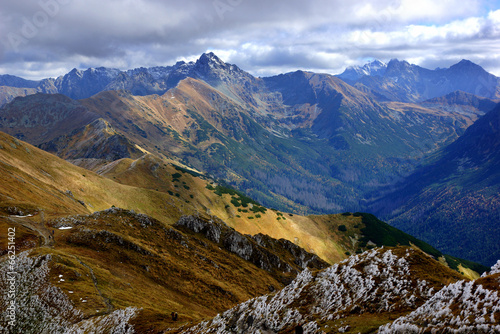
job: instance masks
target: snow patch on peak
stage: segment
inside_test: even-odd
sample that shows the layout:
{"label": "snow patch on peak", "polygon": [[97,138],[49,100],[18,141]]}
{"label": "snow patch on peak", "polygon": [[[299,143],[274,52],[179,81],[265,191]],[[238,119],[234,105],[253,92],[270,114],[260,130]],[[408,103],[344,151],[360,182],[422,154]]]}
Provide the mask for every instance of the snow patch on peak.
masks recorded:
{"label": "snow patch on peak", "polygon": [[375,60],[362,66],[351,66],[347,67],[345,71],[338,76],[343,79],[357,80],[364,76],[383,76],[387,68],[387,64],[384,63],[378,60]]}

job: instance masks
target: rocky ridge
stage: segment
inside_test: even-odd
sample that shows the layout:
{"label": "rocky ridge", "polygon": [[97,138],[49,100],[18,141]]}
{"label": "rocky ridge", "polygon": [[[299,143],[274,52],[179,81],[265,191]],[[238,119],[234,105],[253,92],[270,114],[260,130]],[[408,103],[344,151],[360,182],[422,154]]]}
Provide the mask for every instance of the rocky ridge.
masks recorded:
{"label": "rocky ridge", "polygon": [[408,315],[400,318],[393,322],[380,328],[379,333],[383,334],[396,333],[465,333],[500,333],[500,259],[489,273],[482,274],[482,278],[475,281],[461,281],[448,285],[437,293],[423,305]]}
{"label": "rocky ridge", "polygon": [[384,100],[406,102],[419,102],[448,94],[455,91],[461,91],[483,97],[495,99],[500,98],[500,78],[485,71],[482,67],[467,60],[463,60],[447,68],[440,68],[433,70],[428,69],[403,61],[392,59],[383,72],[371,73],[360,69],[347,71],[337,77],[345,80],[359,89],[369,93],[378,100]]}
{"label": "rocky ridge", "polygon": [[231,228],[219,219],[213,217],[208,220],[193,216],[184,216],[173,226],[184,231],[189,230],[195,233],[201,234],[211,241],[219,245],[224,249],[254,264],[258,267],[279,276],[281,281],[285,284],[291,283],[290,277],[294,277],[306,268],[317,269],[327,268],[328,264],[317,256],[306,251],[302,248],[287,240],[283,239],[274,239],[266,235],[260,233],[254,236],[244,235]]}
{"label": "rocky ridge", "polygon": [[[417,308],[432,297],[436,291],[444,287],[444,280],[458,280],[460,276],[435,263],[420,251],[410,248],[383,249],[383,248],[357,255],[323,270],[315,272],[306,269],[289,285],[275,294],[260,297],[250,300],[193,327],[184,329],[179,333],[240,333],[244,332],[261,333],[288,333],[299,323],[304,323],[304,330],[308,333],[322,333],[323,330],[344,332],[348,330],[350,317],[368,314],[394,314],[408,312]],[[430,265],[440,269],[436,276],[426,273]]]}

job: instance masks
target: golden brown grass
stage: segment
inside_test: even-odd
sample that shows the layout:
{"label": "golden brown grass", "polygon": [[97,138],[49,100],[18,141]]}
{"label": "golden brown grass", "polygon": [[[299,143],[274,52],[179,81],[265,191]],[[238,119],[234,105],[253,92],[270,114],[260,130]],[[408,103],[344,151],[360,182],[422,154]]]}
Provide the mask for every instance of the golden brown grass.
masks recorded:
{"label": "golden brown grass", "polygon": [[[88,317],[102,314],[109,311],[108,303],[115,309],[131,306],[144,308],[134,322],[138,327],[157,331],[210,317],[248,299],[268,293],[270,285],[279,290],[283,285],[270,274],[233,254],[221,249],[207,240],[185,235],[169,228],[159,221],[153,221],[152,225],[143,227],[134,215],[121,210],[117,213],[77,218],[80,223],[69,230],[57,230],[57,221],[49,222],[49,227],[54,229],[55,245],[51,248],[38,248],[34,254],[52,253],[51,282],[62,289],[79,309]],[[171,322],[170,312],[179,312],[179,322]]]}

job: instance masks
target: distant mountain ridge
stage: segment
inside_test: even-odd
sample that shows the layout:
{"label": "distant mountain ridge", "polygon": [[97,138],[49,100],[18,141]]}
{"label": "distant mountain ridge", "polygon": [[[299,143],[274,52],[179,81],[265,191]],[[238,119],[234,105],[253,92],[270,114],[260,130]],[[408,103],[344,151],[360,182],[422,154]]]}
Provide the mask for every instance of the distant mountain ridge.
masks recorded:
{"label": "distant mountain ridge", "polygon": [[[353,85],[359,89],[369,91],[380,99],[385,99],[393,101],[416,102],[441,96],[459,90],[476,95],[488,98],[500,98],[500,79],[485,71],[482,67],[467,60],[463,60],[449,68],[430,70],[395,59],[393,59],[388,64],[375,60],[362,66],[350,66],[342,73],[336,76]],[[147,68],[142,67],[123,71],[118,69],[101,67],[81,70],[75,68],[68,73],[55,79],[49,78],[38,81],[28,80],[10,75],[0,75],[0,86],[32,89],[42,93],[60,93],[75,99],[87,98],[105,90],[128,90],[135,95],[163,94],[170,88],[174,87],[180,80],[190,77],[206,80],[222,79],[209,76],[217,69],[230,70],[234,73],[247,74],[235,65],[223,63],[213,52],[203,54],[197,61],[186,62],[180,61],[170,66],[158,66]],[[0,102],[3,95],[0,91]]]}
{"label": "distant mountain ridge", "polygon": [[362,66],[350,66],[346,68],[344,72],[338,75],[339,78],[344,79],[355,81],[359,79],[364,76],[383,76],[387,69],[387,64],[384,63],[378,60],[375,60]]}
{"label": "distant mountain ridge", "polygon": [[0,86],[19,88],[28,88],[33,89],[37,92],[50,94],[59,93],[74,99],[81,99],[88,98],[100,92],[108,90],[127,90],[136,95],[164,94],[169,88],[175,87],[179,81],[188,77],[201,78],[207,81],[221,79],[211,75],[218,69],[231,71],[235,73],[245,73],[236,66],[222,62],[214,53],[205,53],[195,62],[187,62],[181,61],[172,66],[158,66],[147,68],[139,68],[122,71],[118,69],[101,67],[81,70],[75,68],[68,73],[55,79],[49,78],[38,81],[28,80],[10,75],[0,75]]}
{"label": "distant mountain ridge", "polygon": [[387,65],[375,62],[359,67],[349,68],[338,77],[353,85],[359,89],[370,93],[379,100],[384,100],[406,102],[419,102],[448,94],[455,91],[461,91],[483,97],[494,99],[500,98],[500,78],[488,73],[480,66],[464,59],[448,68],[431,70],[403,61],[392,59]]}

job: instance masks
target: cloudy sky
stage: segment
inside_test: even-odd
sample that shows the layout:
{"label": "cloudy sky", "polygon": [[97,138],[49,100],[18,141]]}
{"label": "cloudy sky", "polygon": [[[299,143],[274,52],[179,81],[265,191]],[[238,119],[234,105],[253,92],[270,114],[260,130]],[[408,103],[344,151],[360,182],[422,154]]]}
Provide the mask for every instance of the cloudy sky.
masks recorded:
{"label": "cloudy sky", "polygon": [[31,79],[60,76],[75,67],[82,69],[102,66],[118,68],[123,70],[143,66],[171,65],[180,60],[194,60],[207,51],[213,51],[226,62],[233,63],[257,76],[265,76],[300,69],[337,74],[350,65],[361,65],[373,59],[387,61],[393,58],[403,59],[427,68],[448,67],[465,58],[479,64],[495,75],[500,76],[500,0],[381,0],[373,1],[343,0],[89,0],[2,0],[0,6],[0,74],[11,74]]}

